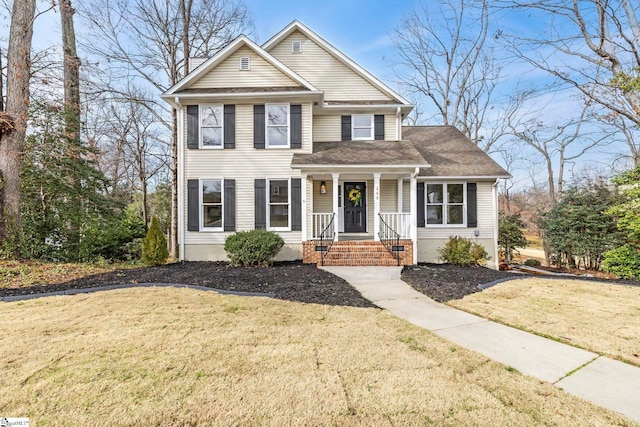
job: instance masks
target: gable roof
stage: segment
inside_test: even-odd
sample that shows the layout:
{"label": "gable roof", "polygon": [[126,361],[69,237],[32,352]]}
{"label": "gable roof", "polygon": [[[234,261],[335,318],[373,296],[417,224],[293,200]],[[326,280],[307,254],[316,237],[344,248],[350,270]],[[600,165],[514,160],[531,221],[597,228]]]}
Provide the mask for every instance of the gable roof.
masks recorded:
{"label": "gable roof", "polygon": [[454,126],[403,126],[403,138],[411,143],[421,155],[432,167],[426,168],[421,168],[419,176],[423,177],[476,178],[508,178],[512,176]]}
{"label": "gable roof", "polygon": [[411,103],[376,77],[328,42],[303,24],[299,20],[295,20],[261,46],[267,52],[295,31],[299,31],[318,45],[327,51],[338,60],[369,83],[386,95],[400,103],[411,107]]}
{"label": "gable roof", "polygon": [[243,46],[246,46],[285,75],[297,83],[306,90],[313,92],[320,92],[317,88],[282,63],[244,35],[241,35],[211,57],[197,67],[164,93],[161,97],[168,97],[186,89],[193,83],[205,75]]}

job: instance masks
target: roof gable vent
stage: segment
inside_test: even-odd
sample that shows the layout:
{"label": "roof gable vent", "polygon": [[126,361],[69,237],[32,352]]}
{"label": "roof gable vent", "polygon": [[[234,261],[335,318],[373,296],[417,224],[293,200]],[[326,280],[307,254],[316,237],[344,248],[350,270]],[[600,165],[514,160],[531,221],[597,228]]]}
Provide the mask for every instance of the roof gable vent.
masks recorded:
{"label": "roof gable vent", "polygon": [[241,57],[240,60],[240,70],[250,70],[250,57]]}
{"label": "roof gable vent", "polygon": [[292,53],[297,54],[302,53],[302,42],[299,40],[293,40],[292,43]]}

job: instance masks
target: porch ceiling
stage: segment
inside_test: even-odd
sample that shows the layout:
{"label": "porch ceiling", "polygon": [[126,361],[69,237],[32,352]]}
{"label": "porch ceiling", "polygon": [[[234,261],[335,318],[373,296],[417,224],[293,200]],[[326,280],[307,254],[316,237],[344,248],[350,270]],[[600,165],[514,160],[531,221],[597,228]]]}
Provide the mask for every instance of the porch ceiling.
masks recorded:
{"label": "porch ceiling", "polygon": [[298,153],[294,154],[291,165],[295,169],[313,169],[333,167],[361,169],[365,167],[369,169],[379,169],[383,170],[394,169],[413,169],[417,167],[426,168],[431,166],[413,145],[407,142],[377,141],[346,141],[342,142],[314,142],[314,152],[310,154]]}

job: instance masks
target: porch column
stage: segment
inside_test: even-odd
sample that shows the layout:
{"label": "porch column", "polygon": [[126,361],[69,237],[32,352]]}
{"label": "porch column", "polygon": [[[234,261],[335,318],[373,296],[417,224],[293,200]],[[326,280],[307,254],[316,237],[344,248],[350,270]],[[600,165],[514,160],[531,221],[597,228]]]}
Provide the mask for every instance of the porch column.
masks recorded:
{"label": "porch column", "polygon": [[374,178],[374,241],[380,241],[379,231],[380,227],[380,219],[379,215],[380,211],[380,182],[381,172],[376,172],[373,174]]}
{"label": "porch column", "polygon": [[307,230],[308,226],[307,200],[307,180],[308,174],[302,171],[301,176],[301,202],[302,222],[301,226],[302,242],[304,242],[308,240]]}
{"label": "porch column", "polygon": [[413,264],[417,264],[417,198],[417,179],[414,173],[410,178],[410,205],[411,221],[410,234],[413,244]]}
{"label": "porch column", "polygon": [[334,217],[334,241],[338,241],[339,219],[339,201],[338,197],[339,177],[339,173],[332,173],[333,184],[332,187],[333,209]]}
{"label": "porch column", "polygon": [[397,179],[397,210],[398,214],[403,212],[403,178],[401,177]]}

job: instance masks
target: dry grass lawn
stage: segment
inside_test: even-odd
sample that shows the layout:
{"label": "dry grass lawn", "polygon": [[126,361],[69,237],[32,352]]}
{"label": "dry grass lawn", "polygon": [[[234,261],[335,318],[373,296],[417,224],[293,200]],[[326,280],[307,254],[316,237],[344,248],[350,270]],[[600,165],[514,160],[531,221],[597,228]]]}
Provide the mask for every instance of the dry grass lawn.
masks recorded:
{"label": "dry grass lawn", "polygon": [[229,296],[186,289],[148,288],[113,291],[0,304],[0,409],[3,416],[27,416],[36,426],[67,425],[412,425],[632,425],[629,421],[555,388],[447,342],[381,310],[305,304],[267,299]]}
{"label": "dry grass lawn", "polygon": [[640,287],[624,286],[589,281],[532,278],[504,282],[482,292],[466,296],[462,300],[450,301],[450,305],[496,321],[570,344],[640,366]]}
{"label": "dry grass lawn", "polygon": [[117,269],[140,267],[137,265],[124,263],[110,264],[54,263],[50,263],[38,261],[16,261],[0,260],[0,288],[17,288],[35,285],[43,283],[55,284],[64,282],[86,276],[111,271]]}

